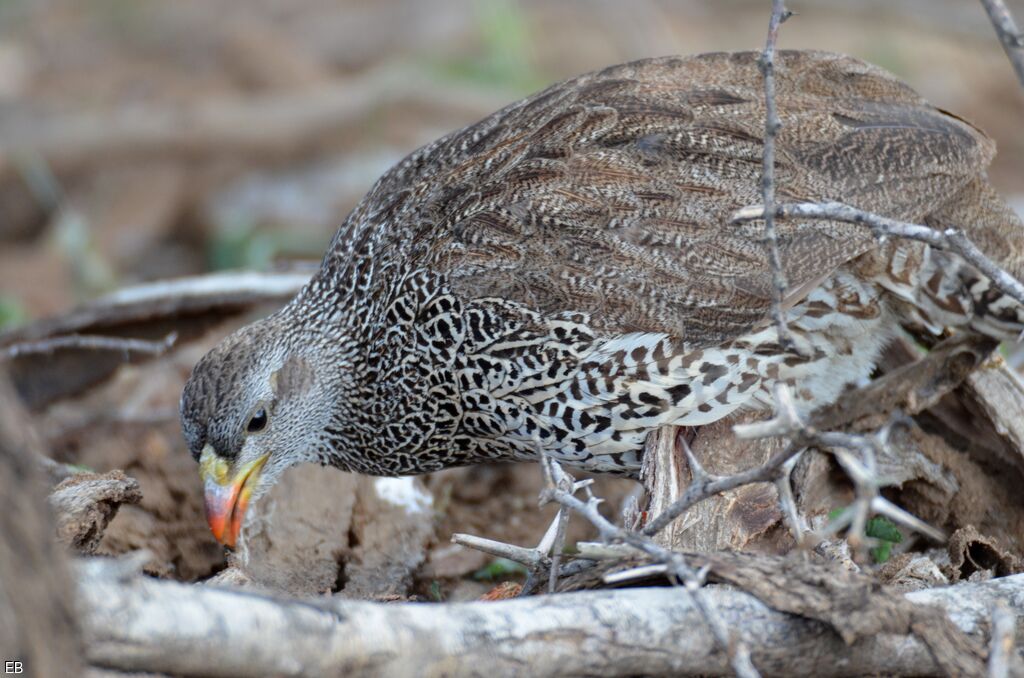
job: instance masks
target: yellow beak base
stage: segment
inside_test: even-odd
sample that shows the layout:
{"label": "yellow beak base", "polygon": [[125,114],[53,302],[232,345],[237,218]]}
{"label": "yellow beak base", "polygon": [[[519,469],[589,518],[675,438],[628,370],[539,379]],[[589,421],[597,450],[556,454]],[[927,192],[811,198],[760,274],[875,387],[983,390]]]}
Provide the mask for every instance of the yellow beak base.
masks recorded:
{"label": "yellow beak base", "polygon": [[222,544],[230,548],[236,545],[241,529],[252,492],[255,487],[259,474],[269,455],[264,456],[240,467],[232,473],[228,462],[214,452],[211,446],[205,446],[200,459],[200,474],[204,484],[204,502],[207,521],[215,538]]}

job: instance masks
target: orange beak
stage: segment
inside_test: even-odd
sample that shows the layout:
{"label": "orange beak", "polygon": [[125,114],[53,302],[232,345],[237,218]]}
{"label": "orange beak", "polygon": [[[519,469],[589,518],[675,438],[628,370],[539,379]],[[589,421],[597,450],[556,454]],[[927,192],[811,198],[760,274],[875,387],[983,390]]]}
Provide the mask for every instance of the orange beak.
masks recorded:
{"label": "orange beak", "polygon": [[235,546],[241,529],[252,492],[256,485],[260,471],[268,458],[269,454],[244,465],[232,473],[228,462],[216,454],[209,444],[204,449],[200,458],[200,474],[204,484],[206,514],[208,523],[214,536],[222,544],[230,548]]}

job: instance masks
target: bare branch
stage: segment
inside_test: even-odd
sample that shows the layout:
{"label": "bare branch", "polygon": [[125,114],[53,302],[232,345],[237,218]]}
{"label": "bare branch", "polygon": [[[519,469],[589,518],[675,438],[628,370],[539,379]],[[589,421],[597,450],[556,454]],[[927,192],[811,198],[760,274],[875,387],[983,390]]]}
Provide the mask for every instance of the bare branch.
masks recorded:
{"label": "bare branch", "polygon": [[792,487],[791,478],[792,471],[799,459],[802,452],[798,452],[795,456],[791,457],[782,466],[782,472],[775,481],[775,485],[781,510],[797,545],[801,545],[808,528],[796,505]]}
{"label": "bare branch", "polygon": [[801,431],[807,431],[808,427],[802,420],[796,407],[789,389],[785,384],[778,383],[773,390],[776,412],[774,417],[766,421],[734,426],[734,432],[737,437],[745,439],[763,438],[776,436],[780,437],[789,436]]}
{"label": "bare branch", "polygon": [[451,536],[451,541],[462,546],[483,552],[493,556],[507,559],[524,565],[530,568],[548,564],[548,558],[537,549],[531,549],[471,535],[460,533],[456,533]]}
{"label": "bare branch", "polygon": [[49,338],[37,341],[15,343],[0,350],[0,360],[7,360],[30,354],[47,354],[59,349],[73,348],[78,349],[106,351],[121,351],[127,353],[139,353],[155,356],[163,354],[173,346],[177,338],[177,332],[171,332],[161,340],[157,341],[119,337],[74,334]]}
{"label": "bare branch", "polygon": [[667,574],[668,566],[663,563],[654,563],[624,570],[606,573],[602,577],[603,582],[610,585],[622,584],[654,576],[662,576]]}
{"label": "bare branch", "polygon": [[930,538],[934,541],[941,543],[946,541],[947,534],[923,521],[881,496],[876,496],[872,498],[870,506],[872,511],[888,518],[893,521]]}
{"label": "bare branch", "polygon": [[780,344],[785,349],[794,345],[786,323],[783,301],[788,284],[782,267],[774,221],[775,191],[775,140],[781,124],[777,111],[775,93],[775,65],[774,60],[779,27],[790,15],[783,0],[772,0],[772,9],[765,46],[758,63],[763,77],[765,96],[765,132],[763,145],[762,200],[767,207],[764,215],[764,229],[772,275],[773,297],[772,312]]}
{"label": "bare branch", "polygon": [[[565,507],[561,507],[536,547],[528,548],[471,535],[458,533],[452,535],[452,541],[462,546],[517,562],[527,567],[529,572],[528,579],[522,590],[523,595],[535,589],[535,579],[544,569],[548,570],[548,591],[553,594],[561,568],[561,554],[564,549],[565,535],[569,514]],[[573,493],[591,485],[592,479],[576,482],[550,457],[545,456],[541,458],[541,466],[547,486],[556,485],[562,489]],[[541,498],[542,506],[547,500],[546,495],[542,493]]]}
{"label": "bare branch", "polygon": [[555,540],[552,546],[551,559],[551,565],[549,574],[548,593],[555,593],[560,568],[562,553],[565,543],[565,535],[569,517],[569,512],[563,509],[560,509],[553,524],[557,527]]}
{"label": "bare branch", "polygon": [[983,6],[988,14],[1003,47],[1012,65],[1018,80],[1024,87],[1024,36],[1021,32],[1008,9],[1002,0],[980,0]]}
{"label": "bare branch", "polygon": [[[827,219],[868,226],[877,238],[896,237],[923,242],[933,247],[958,254],[992,282],[996,287],[1019,303],[1024,304],[1024,285],[1012,275],[998,266],[970,241],[960,229],[951,228],[941,231],[925,226],[903,222],[860,210],[844,203],[834,202],[819,203],[792,203],[775,206],[774,216],[778,218],[795,218]],[[765,218],[764,205],[742,208],[733,215],[732,221],[736,223]]]}

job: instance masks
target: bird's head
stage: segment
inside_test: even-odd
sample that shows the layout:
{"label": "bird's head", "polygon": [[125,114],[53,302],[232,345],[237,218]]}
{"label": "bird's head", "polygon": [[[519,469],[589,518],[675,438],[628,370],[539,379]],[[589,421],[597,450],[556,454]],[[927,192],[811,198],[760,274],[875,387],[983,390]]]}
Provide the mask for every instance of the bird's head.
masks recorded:
{"label": "bird's head", "polygon": [[250,502],[267,491],[287,467],[316,458],[310,452],[315,448],[317,433],[322,427],[319,404],[325,400],[313,363],[277,331],[272,317],[244,328],[228,337],[196,364],[182,394],[180,409],[183,431],[191,453],[198,462],[204,484],[206,515],[215,537],[230,548],[235,545]]}

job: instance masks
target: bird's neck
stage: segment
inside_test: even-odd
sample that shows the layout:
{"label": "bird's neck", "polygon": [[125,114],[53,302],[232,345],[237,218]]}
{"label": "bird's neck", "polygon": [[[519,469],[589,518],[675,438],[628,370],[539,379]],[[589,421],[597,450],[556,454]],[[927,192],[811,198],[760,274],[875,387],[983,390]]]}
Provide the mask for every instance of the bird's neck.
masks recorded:
{"label": "bird's neck", "polygon": [[458,422],[458,392],[455,381],[455,362],[462,335],[461,303],[449,293],[442,277],[422,270],[406,270],[381,262],[357,261],[342,267],[324,266],[288,308],[303,329],[301,341],[324,355],[328,397],[334,407],[322,433],[326,462],[344,469],[377,475],[403,475],[437,470],[451,464],[442,462]]}

